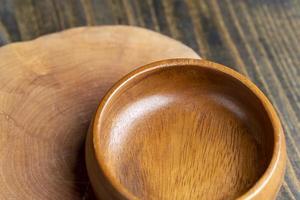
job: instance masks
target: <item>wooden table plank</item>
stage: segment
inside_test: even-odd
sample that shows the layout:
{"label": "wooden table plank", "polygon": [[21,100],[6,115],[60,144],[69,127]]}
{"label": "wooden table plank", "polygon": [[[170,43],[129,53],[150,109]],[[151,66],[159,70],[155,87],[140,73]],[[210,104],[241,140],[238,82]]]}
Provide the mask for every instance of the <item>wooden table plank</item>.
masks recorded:
{"label": "wooden table plank", "polygon": [[0,45],[18,41],[29,40],[45,34],[54,32],[71,27],[86,25],[115,24],[127,24],[140,26],[152,29],[180,40],[194,49],[203,57],[226,65],[248,76],[269,98],[276,108],[282,120],[286,135],[288,156],[287,171],[284,184],[277,199],[300,199],[300,135],[298,131],[300,127],[300,1],[290,0],[257,0],[247,1],[225,0],[221,1],[213,0],[147,0],[143,1],[133,0],[68,0],[64,1],[56,0],[0,0]]}

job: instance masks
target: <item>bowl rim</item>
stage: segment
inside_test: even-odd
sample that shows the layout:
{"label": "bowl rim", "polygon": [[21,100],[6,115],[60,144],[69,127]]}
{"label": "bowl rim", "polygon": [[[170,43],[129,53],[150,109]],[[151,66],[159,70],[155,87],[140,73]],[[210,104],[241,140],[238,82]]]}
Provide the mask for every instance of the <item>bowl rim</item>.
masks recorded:
{"label": "bowl rim", "polygon": [[95,158],[98,166],[105,177],[110,183],[120,194],[122,196],[129,200],[134,199],[139,199],[123,185],[117,181],[116,177],[112,175],[110,169],[107,165],[100,147],[100,129],[103,112],[114,95],[124,87],[132,80],[137,78],[142,75],[149,74],[155,71],[165,68],[169,68],[181,66],[196,66],[196,67],[212,69],[225,74],[238,81],[245,86],[257,97],[264,107],[272,125],[274,131],[273,134],[274,140],[272,157],[265,171],[255,183],[243,194],[236,198],[241,199],[251,199],[263,190],[273,176],[276,175],[276,168],[280,160],[284,144],[284,138],[281,123],[275,109],[267,98],[259,88],[247,78],[243,75],[223,65],[203,59],[181,58],[170,59],[162,60],[150,63],[136,69],[126,75],[115,84],[111,88],[102,99],[98,107],[91,127],[92,147],[95,153]]}

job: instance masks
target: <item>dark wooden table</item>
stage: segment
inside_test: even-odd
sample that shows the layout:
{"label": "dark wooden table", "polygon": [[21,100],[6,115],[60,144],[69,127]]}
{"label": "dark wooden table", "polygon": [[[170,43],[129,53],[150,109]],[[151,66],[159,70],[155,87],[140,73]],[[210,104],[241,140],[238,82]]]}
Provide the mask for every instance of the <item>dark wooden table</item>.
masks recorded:
{"label": "dark wooden table", "polygon": [[248,76],[269,98],[276,108],[281,118],[285,131],[288,156],[285,180],[277,199],[300,199],[300,74],[300,0],[219,0],[142,0],[18,0],[0,0],[0,45],[4,45],[12,42],[29,40],[45,34],[55,32],[75,26],[113,24],[129,24],[149,28],[179,40],[191,47],[203,57],[226,65]]}

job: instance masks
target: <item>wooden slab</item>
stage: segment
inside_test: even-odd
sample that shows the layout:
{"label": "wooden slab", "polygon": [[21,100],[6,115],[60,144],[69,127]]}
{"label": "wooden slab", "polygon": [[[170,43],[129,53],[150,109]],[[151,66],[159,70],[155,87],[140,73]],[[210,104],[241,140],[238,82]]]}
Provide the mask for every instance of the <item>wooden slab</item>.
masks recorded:
{"label": "wooden slab", "polygon": [[13,44],[0,48],[0,199],[10,199],[37,200],[58,199],[71,200],[92,198],[89,194],[89,185],[85,170],[84,157],[84,141],[88,125],[95,108],[103,95],[119,78],[137,67],[153,61],[169,58],[181,57],[200,58],[195,52],[181,43],[160,34],[144,29],[125,26],[101,26],[103,27],[78,28],[42,37],[33,41]]}

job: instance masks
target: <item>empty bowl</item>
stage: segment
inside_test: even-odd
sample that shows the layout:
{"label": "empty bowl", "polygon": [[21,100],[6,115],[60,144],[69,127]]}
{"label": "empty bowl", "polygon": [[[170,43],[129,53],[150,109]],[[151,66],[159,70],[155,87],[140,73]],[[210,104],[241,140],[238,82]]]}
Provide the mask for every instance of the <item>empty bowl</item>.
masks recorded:
{"label": "empty bowl", "polygon": [[172,59],[152,63],[138,69],[124,77],[109,91],[100,104],[90,128],[86,144],[86,161],[89,177],[96,195],[100,199],[153,199],[157,200],[192,199],[274,199],[280,187],[285,167],[285,143],[282,128],[275,110],[261,91],[245,77],[230,69],[219,64],[204,60],[190,59]]}

